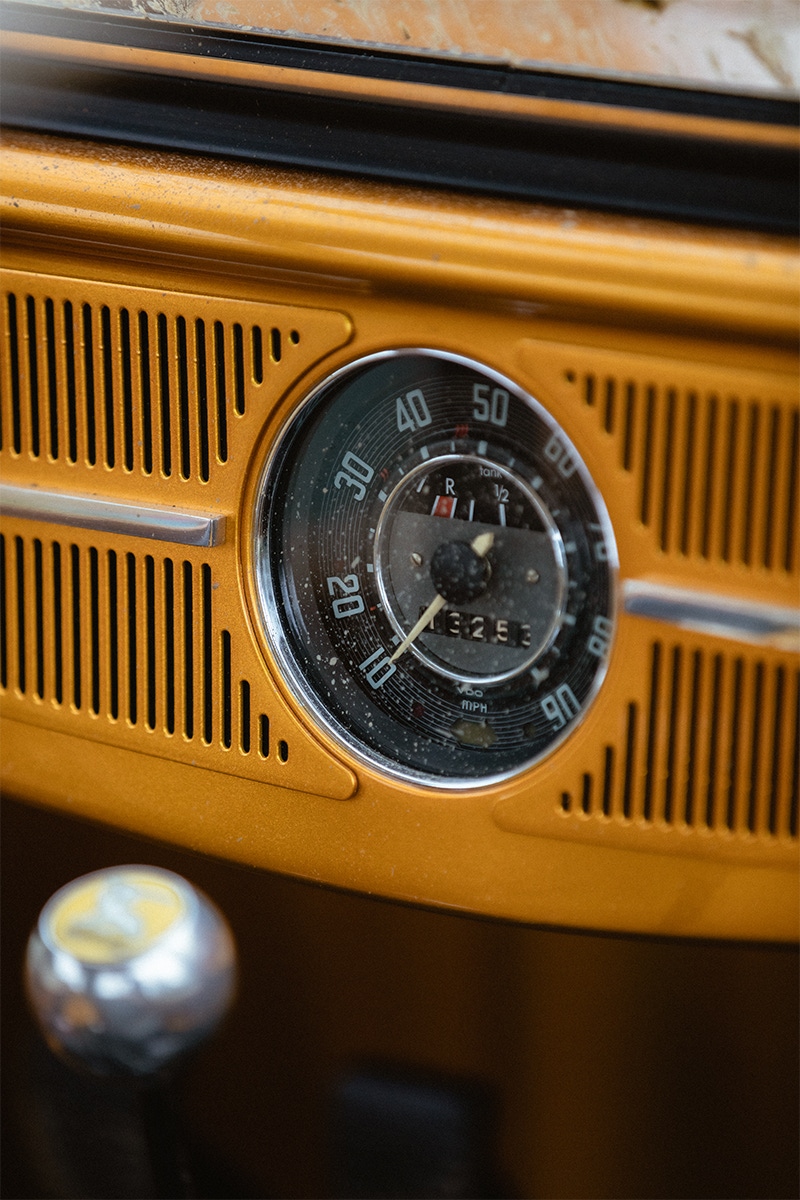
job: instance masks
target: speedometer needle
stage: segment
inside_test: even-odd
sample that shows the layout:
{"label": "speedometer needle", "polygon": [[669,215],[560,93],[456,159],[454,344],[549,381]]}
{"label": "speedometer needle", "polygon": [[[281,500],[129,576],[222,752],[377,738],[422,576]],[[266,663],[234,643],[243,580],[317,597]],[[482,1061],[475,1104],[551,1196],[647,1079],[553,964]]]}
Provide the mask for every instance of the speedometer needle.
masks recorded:
{"label": "speedometer needle", "polygon": [[[439,612],[448,601],[438,592],[434,599],[405,638],[397,648],[391,657],[390,662],[395,663]],[[472,551],[480,558],[484,558],[493,545],[495,536],[493,532],[486,532],[476,536],[470,544]]]}

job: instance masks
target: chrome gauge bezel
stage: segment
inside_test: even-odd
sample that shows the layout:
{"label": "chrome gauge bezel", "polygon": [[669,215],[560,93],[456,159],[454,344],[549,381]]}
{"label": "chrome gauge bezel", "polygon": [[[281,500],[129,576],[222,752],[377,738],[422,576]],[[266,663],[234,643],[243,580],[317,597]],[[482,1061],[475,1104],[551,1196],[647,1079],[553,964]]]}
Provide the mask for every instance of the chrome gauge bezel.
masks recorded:
{"label": "chrome gauge bezel", "polygon": [[[307,393],[287,417],[271,445],[258,474],[250,539],[255,575],[255,591],[258,619],[270,650],[292,695],[303,710],[331,739],[351,753],[355,761],[388,778],[441,792],[468,792],[514,779],[547,757],[575,733],[595,699],[607,672],[608,658],[600,659],[578,714],[550,738],[544,750],[511,767],[476,775],[439,775],[399,761],[357,736],[328,706],[307,677],[301,653],[297,650],[283,615],[284,595],[273,566],[282,532],[278,523],[277,504],[284,481],[282,472],[294,469],[294,450],[329,397],[339,395],[339,387],[374,365],[405,356],[431,359],[476,373],[528,406],[539,420],[558,436],[593,507],[606,550],[603,565],[607,578],[607,597],[604,612],[610,624],[609,651],[613,644],[617,617],[618,566],[615,536],[603,499],[573,443],[549,411],[523,387],[486,364],[446,350],[410,346],[385,350],[359,357],[330,373]],[[410,736],[400,727],[398,737]]]}

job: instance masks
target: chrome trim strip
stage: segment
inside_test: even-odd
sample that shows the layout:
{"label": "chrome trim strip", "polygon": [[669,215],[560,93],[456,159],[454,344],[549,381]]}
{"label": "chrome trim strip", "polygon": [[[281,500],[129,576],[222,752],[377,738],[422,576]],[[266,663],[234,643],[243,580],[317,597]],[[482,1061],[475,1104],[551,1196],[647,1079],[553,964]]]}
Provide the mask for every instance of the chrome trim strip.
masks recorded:
{"label": "chrome trim strip", "polygon": [[622,586],[625,611],[632,615],[641,616],[699,632],[784,650],[800,651],[800,609],[736,599],[715,594],[671,587],[639,580],[624,580]]}
{"label": "chrome trim strip", "polygon": [[219,545],[225,541],[225,517],[191,512],[168,507],[139,505],[100,497],[47,491],[36,488],[1,484],[0,489],[0,512],[26,519],[191,546],[207,547]]}

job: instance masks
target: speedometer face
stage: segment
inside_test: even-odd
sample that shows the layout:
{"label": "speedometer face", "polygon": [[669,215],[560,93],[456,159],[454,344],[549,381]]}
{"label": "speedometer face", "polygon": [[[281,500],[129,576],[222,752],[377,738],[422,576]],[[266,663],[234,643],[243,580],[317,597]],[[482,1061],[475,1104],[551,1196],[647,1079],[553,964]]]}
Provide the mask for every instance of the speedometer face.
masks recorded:
{"label": "speedometer face", "polygon": [[573,446],[547,411],[514,383],[478,364],[440,351],[408,350],[375,355],[339,372],[308,398],[282,436],[261,481],[255,550],[262,621],[274,652],[300,699],[330,731],[374,767],[414,782],[461,788],[508,777],[543,756],[573,731],[601,683],[613,631],[616,548],[605,508]]}

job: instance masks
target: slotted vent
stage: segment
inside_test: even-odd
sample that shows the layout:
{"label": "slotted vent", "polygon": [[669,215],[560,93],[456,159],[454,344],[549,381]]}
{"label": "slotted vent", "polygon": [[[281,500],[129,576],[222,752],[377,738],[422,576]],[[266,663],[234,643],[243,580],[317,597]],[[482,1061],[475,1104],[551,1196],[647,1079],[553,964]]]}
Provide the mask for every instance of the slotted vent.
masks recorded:
{"label": "slotted vent", "polygon": [[[252,711],[250,682],[234,673],[231,634],[227,629],[215,630],[213,572],[208,564],[42,539],[0,535],[0,689],[21,699],[104,721],[126,732],[136,728],[191,742],[268,758],[271,754],[269,717]],[[289,755],[286,742],[278,742],[277,758],[284,763]]]}
{"label": "slotted vent", "polygon": [[657,641],[651,646],[648,701],[628,704],[625,737],[620,745],[605,745],[597,772],[583,774],[578,789],[561,795],[561,811],[605,818],[619,818],[723,832],[797,838],[800,783],[800,671],[782,664],[736,654],[710,653],[681,644]]}
{"label": "slotted vent", "polygon": [[745,396],[735,396],[567,371],[565,379],[579,389],[583,404],[595,410],[600,424],[616,440],[619,465],[636,478],[638,514],[643,524],[651,528],[664,552],[789,573],[800,566],[800,409]]}
{"label": "slotted vent", "polygon": [[227,321],[120,306],[8,293],[3,307],[10,396],[4,403],[0,428],[0,446],[13,454],[112,470],[208,482],[214,466],[229,461],[229,422],[245,415],[250,396],[302,338],[298,330]]}

